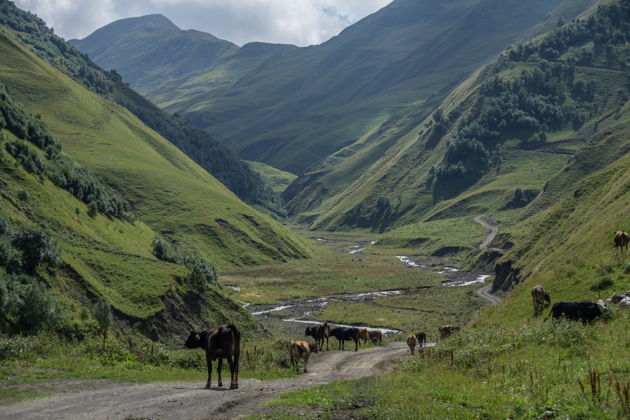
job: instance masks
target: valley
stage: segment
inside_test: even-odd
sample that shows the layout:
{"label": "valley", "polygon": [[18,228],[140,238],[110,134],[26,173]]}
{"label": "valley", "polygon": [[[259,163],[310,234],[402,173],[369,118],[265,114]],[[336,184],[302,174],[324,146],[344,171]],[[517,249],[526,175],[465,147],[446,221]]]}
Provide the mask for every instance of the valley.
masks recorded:
{"label": "valley", "polygon": [[[630,255],[622,242],[630,228],[630,0],[395,0],[319,45],[305,47],[257,42],[241,46],[195,30],[183,30],[161,14],[125,18],[108,24],[84,39],[67,42],[41,19],[7,0],[0,1],[0,418],[356,418],[360,419],[421,418],[628,418],[630,414],[630,312],[621,297],[630,291]],[[308,347],[304,329],[327,323],[356,338],[359,329],[383,333],[383,344],[347,342],[343,352],[331,337],[330,349],[311,356],[308,374],[295,371],[291,358]],[[188,336],[186,347],[240,345],[240,390],[203,389],[207,363],[204,351],[181,347]],[[430,345],[412,354],[405,339],[422,331]],[[209,340],[205,329],[232,324],[220,333],[224,340]]]}

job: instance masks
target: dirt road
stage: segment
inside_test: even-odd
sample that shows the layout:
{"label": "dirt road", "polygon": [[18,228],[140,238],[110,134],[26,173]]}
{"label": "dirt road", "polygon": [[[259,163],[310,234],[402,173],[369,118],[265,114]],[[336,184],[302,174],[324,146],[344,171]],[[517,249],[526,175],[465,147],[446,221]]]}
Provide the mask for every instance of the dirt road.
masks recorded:
{"label": "dirt road", "polygon": [[476,290],[476,294],[487,302],[492,305],[496,305],[500,303],[502,300],[501,298],[497,296],[490,293],[490,290],[492,286],[492,283],[486,285],[481,288]]}
{"label": "dirt road", "polygon": [[489,221],[484,219],[483,216],[478,216],[474,218],[475,222],[490,230],[490,232],[484,240],[479,246],[479,249],[486,249],[494,239],[497,234],[499,229],[497,225],[493,224]]}
{"label": "dirt road", "polygon": [[[205,391],[203,382],[187,383],[166,383],[132,384],[109,383],[89,384],[92,389],[62,394],[63,388],[58,389],[58,394],[51,397],[0,407],[0,419],[189,419],[213,419],[234,418],[257,412],[262,402],[280,392],[299,389],[340,380],[347,380],[382,374],[397,361],[410,352],[404,343],[391,343],[384,346],[358,351],[332,351],[314,355],[309,363],[309,373],[296,378],[272,381],[240,380],[240,389],[231,391],[217,388]],[[229,375],[224,372],[224,385],[229,386]],[[217,379],[214,371],[213,382]]]}

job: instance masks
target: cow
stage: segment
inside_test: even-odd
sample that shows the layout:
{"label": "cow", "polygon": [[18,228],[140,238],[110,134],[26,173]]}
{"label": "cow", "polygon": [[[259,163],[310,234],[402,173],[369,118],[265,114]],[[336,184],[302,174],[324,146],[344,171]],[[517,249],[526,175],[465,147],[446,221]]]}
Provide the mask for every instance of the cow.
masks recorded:
{"label": "cow", "polygon": [[205,388],[208,389],[211,387],[211,381],[212,361],[218,359],[217,374],[218,372],[218,386],[223,387],[221,375],[223,358],[227,359],[230,369],[231,378],[230,389],[238,389],[239,353],[240,355],[240,331],[233,325],[224,325],[202,332],[197,332],[192,328],[184,347],[190,349],[200,348],[206,351],[208,378]]}
{"label": "cow", "polygon": [[440,339],[444,339],[447,338],[456,332],[457,332],[461,329],[459,326],[455,326],[447,325],[448,326],[443,326],[439,327],[439,329]]}
{"label": "cow", "polygon": [[416,337],[415,335],[411,334],[410,336],[409,334],[406,340],[408,346],[409,346],[411,353],[411,355],[414,355],[417,342]]}
{"label": "cow", "polygon": [[603,314],[607,310],[606,307],[599,303],[588,301],[569,302],[561,301],[554,304],[550,312],[545,321],[551,316],[554,320],[564,316],[566,319],[585,322],[591,322],[596,318]]}
{"label": "cow", "polygon": [[355,351],[358,351],[359,329],[355,328],[341,327],[336,328],[332,329],[330,334],[335,337],[338,341],[339,345],[339,350],[345,350],[345,340],[353,340],[355,343]]}
{"label": "cow", "polygon": [[415,333],[416,340],[417,338],[418,345],[422,348],[426,346],[426,335],[424,332],[420,332],[416,334]]}
{"label": "cow", "polygon": [[318,352],[318,344],[305,341],[297,340],[299,341],[292,341],[290,349],[290,356],[291,362],[297,373],[299,370],[298,364],[300,359],[304,359],[304,373],[307,373],[307,365],[310,354]]}
{"label": "cow", "polygon": [[382,345],[382,339],[383,335],[381,331],[375,330],[377,331],[369,331],[368,334],[370,341],[374,344]]}
{"label": "cow", "polygon": [[329,346],[330,328],[329,324],[327,322],[323,323],[325,324],[314,327],[307,327],[305,331],[305,336],[310,336],[314,338],[319,347],[319,351],[323,351],[323,347],[324,339],[326,342],[326,350],[329,350]]}
{"label": "cow", "polygon": [[363,343],[363,344],[367,343],[369,339],[369,333],[367,329],[361,329],[359,332],[359,342],[360,344],[362,339]]}
{"label": "cow", "polygon": [[625,247],[627,251],[628,249],[628,245],[630,242],[630,236],[627,232],[623,231],[617,231],[614,235],[614,243],[615,247],[619,249],[622,253],[624,248]]}
{"label": "cow", "polygon": [[534,309],[534,316],[537,316],[543,312],[544,310],[551,302],[549,293],[547,293],[542,285],[537,285],[532,288],[531,293]]}

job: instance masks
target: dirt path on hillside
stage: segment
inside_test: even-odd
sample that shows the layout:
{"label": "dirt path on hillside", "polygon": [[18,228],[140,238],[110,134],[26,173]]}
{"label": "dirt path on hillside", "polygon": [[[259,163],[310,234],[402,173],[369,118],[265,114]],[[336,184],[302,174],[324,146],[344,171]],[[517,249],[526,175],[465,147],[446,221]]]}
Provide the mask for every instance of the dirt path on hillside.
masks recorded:
{"label": "dirt path on hillside", "polygon": [[495,238],[498,233],[499,227],[488,220],[486,220],[481,216],[476,216],[474,219],[475,222],[490,230],[490,232],[484,240],[478,247],[482,250],[487,248]]}
{"label": "dirt path on hillside", "polygon": [[[53,396],[46,398],[0,407],[0,419],[177,419],[211,419],[236,418],[261,411],[261,403],[280,392],[295,390],[342,380],[355,379],[383,374],[397,361],[410,352],[404,343],[395,342],[384,346],[358,351],[330,351],[312,356],[308,367],[309,372],[296,378],[271,381],[241,380],[239,389],[232,391],[215,387],[209,391],[203,388],[205,382],[183,383],[162,383],[134,384],[105,382],[96,386],[92,382],[87,390],[67,393],[63,388],[64,384],[60,381],[58,390],[52,390]],[[229,386],[229,371],[224,371],[224,385]],[[213,372],[213,384],[216,384],[216,372]]]}
{"label": "dirt path on hillside", "polygon": [[475,291],[478,296],[483,299],[491,305],[495,305],[499,304],[502,300],[501,298],[497,296],[490,293],[490,290],[492,286],[492,284],[490,283],[480,288]]}

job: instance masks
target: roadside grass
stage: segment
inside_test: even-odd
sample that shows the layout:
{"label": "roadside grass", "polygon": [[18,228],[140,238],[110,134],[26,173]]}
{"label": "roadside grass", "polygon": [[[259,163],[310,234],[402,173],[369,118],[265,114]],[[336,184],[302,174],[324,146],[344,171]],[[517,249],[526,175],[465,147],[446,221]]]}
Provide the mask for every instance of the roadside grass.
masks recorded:
{"label": "roadside grass", "polygon": [[441,276],[427,271],[410,269],[391,256],[372,255],[365,253],[350,255],[331,252],[325,252],[311,259],[272,266],[260,267],[222,274],[221,284],[241,287],[240,291],[229,291],[231,296],[240,300],[254,304],[271,304],[293,298],[322,297],[348,293],[356,293],[437,285]]}
{"label": "roadside grass", "polygon": [[[630,341],[626,332],[630,321],[630,312],[614,311],[611,321],[598,321],[591,325],[565,321],[556,322],[532,321],[519,327],[495,326],[473,327],[465,330],[434,348],[425,349],[419,356],[409,357],[389,375],[362,380],[338,383],[280,395],[266,404],[270,411],[297,413],[286,418],[297,418],[300,413],[316,412],[320,418],[475,418],[626,418],[630,413],[627,394],[630,389]],[[274,418],[270,413],[252,418]]]}
{"label": "roadside grass", "polygon": [[[160,344],[123,342],[113,339],[103,341],[102,337],[90,336],[80,342],[72,342],[53,336],[43,334],[32,337],[16,337],[0,339],[0,405],[42,395],[32,389],[32,384],[41,384],[72,379],[104,379],[123,382],[147,382],[198,381],[205,384],[207,377],[205,354],[202,350],[169,349]],[[242,341],[239,377],[267,380],[297,376],[290,366],[288,340],[280,338],[255,341]],[[222,378],[229,378],[229,366],[224,362]],[[213,365],[213,382],[216,377],[216,361]],[[44,385],[43,389],[51,388]]]}

